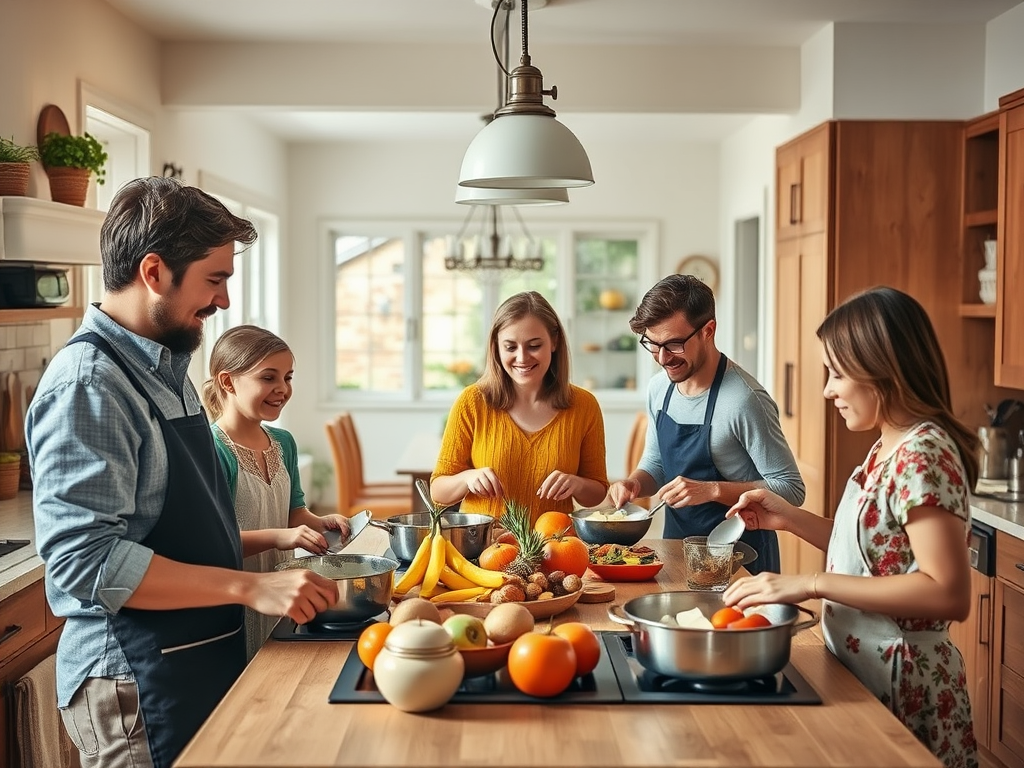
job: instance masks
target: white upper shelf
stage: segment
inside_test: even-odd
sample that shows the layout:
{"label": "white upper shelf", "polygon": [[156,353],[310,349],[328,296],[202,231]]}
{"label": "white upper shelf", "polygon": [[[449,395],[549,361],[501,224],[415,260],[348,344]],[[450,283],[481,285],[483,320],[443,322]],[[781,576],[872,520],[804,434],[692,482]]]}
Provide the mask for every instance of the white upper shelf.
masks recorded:
{"label": "white upper shelf", "polygon": [[99,244],[101,227],[106,212],[90,208],[84,208],[30,197],[0,196],[0,260],[60,265],[99,265],[101,261]]}

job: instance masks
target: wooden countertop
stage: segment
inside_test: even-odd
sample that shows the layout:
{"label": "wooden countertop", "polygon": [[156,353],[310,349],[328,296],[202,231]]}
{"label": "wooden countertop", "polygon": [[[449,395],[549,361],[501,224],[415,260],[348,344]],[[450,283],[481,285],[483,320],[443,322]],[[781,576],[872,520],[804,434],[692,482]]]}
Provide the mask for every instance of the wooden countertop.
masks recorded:
{"label": "wooden countertop", "polygon": [[[353,644],[349,642],[267,642],[175,764],[176,768],[222,767],[275,768],[338,766],[485,766],[492,768],[519,766],[699,766],[703,768],[758,766],[936,767],[941,764],[827,651],[816,631],[806,630],[794,636],[791,661],[823,699],[820,706],[780,706],[620,704],[608,705],[448,705],[432,713],[408,714],[386,704],[329,704],[329,693]],[[618,603],[651,591],[677,589],[684,585],[681,558],[666,556],[679,546],[669,539],[645,542],[661,551],[666,564],[655,582],[616,585]],[[607,619],[607,604],[576,605],[554,621],[585,620],[596,629],[622,629]],[[382,553],[388,534],[369,528],[356,543],[360,551]]]}
{"label": "wooden countertop", "polygon": [[6,598],[44,577],[44,565],[36,550],[34,524],[32,514],[32,491],[20,491],[14,499],[0,501],[0,539],[26,539],[31,542],[9,554],[0,556],[0,601]]}

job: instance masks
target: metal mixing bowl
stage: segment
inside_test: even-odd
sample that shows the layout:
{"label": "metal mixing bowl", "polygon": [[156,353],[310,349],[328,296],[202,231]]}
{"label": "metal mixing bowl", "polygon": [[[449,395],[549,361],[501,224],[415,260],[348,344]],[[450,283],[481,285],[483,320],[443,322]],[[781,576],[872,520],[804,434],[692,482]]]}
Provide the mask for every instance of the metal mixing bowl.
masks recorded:
{"label": "metal mixing bowl", "polygon": [[[494,518],[487,515],[463,513],[442,513],[441,518],[442,536],[450,541],[461,554],[468,559],[476,559],[491,542],[491,534]],[[389,517],[385,520],[372,520],[369,524],[389,531],[391,550],[403,561],[408,562],[412,560],[420,544],[426,537],[430,529],[431,517],[430,513],[415,513]]]}
{"label": "metal mixing bowl", "polygon": [[[780,672],[789,661],[792,635],[817,623],[818,615],[794,604],[767,604],[757,608],[772,621],[772,626],[740,630],[675,627],[663,623],[661,619],[698,606],[707,619],[725,605],[721,593],[677,591],[651,593],[629,600],[621,608],[615,604],[608,609],[609,618],[630,628],[633,633],[636,658],[645,668],[660,674],[689,680],[726,681],[763,677]],[[808,614],[811,619],[796,623],[800,612]]]}
{"label": "metal mixing bowl", "polygon": [[339,596],[334,606],[317,614],[309,623],[316,626],[334,624],[356,624],[367,620],[385,611],[391,602],[395,571],[400,563],[389,558],[368,555],[339,553],[327,555],[296,558],[279,563],[274,570],[307,569],[320,575],[334,580],[338,586]]}
{"label": "metal mixing bowl", "polygon": [[645,518],[634,520],[608,520],[586,519],[595,512],[614,512],[615,508],[598,508],[574,510],[571,514],[575,530],[580,539],[589,544],[613,544],[632,545],[641,540],[649,530],[653,517],[648,510],[633,503],[627,503],[622,508],[629,514],[644,514]]}

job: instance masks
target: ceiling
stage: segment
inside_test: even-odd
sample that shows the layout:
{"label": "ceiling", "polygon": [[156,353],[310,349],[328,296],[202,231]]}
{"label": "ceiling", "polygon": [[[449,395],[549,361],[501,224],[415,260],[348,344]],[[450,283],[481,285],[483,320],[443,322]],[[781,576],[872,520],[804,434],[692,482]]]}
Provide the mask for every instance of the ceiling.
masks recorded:
{"label": "ceiling", "polygon": [[[545,5],[530,12],[529,40],[535,62],[543,68],[542,50],[545,45],[573,44],[632,45],[724,45],[799,46],[829,22],[893,23],[984,23],[1019,4],[1020,0],[547,0]],[[153,0],[105,0],[162,41],[303,42],[456,43],[487,39],[491,0]],[[358,140],[367,138],[442,137],[463,133],[467,115],[263,110],[247,111],[270,131],[288,141]],[[572,128],[592,134],[627,135],[642,121],[644,135],[652,140],[660,136],[715,141],[751,119],[749,115],[572,115]]]}

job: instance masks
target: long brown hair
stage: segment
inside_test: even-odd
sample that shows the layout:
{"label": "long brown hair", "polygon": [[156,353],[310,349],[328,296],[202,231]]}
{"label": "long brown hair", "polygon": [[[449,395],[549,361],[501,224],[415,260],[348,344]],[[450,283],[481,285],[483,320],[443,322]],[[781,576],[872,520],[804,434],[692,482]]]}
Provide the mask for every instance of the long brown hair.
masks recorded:
{"label": "long brown hair", "polygon": [[499,410],[509,410],[515,402],[515,390],[513,382],[502,366],[498,349],[498,337],[500,332],[511,324],[529,316],[535,317],[544,325],[550,336],[554,347],[549,368],[542,383],[541,398],[560,411],[571,406],[571,387],[569,383],[570,357],[565,332],[556,313],[548,301],[537,291],[529,291],[513,295],[504,301],[495,313],[489,336],[484,373],[477,383],[488,405]]}
{"label": "long brown hair", "polygon": [[221,373],[240,375],[254,370],[261,362],[271,355],[284,351],[290,352],[289,346],[281,338],[269,331],[252,325],[240,325],[227,330],[217,340],[211,353],[209,369],[210,377],[202,384],[202,399],[211,419],[215,422],[223,413],[225,394],[219,377]]}
{"label": "long brown hair", "polygon": [[909,295],[891,287],[876,287],[850,297],[827,316],[817,330],[817,336],[824,343],[827,357],[832,365],[853,381],[871,388],[878,397],[880,418],[891,423],[893,411],[905,412],[918,421],[929,420],[943,428],[956,444],[966,472],[969,488],[973,489],[978,477],[977,436],[953,415],[947,366],[933,326],[924,308]]}

